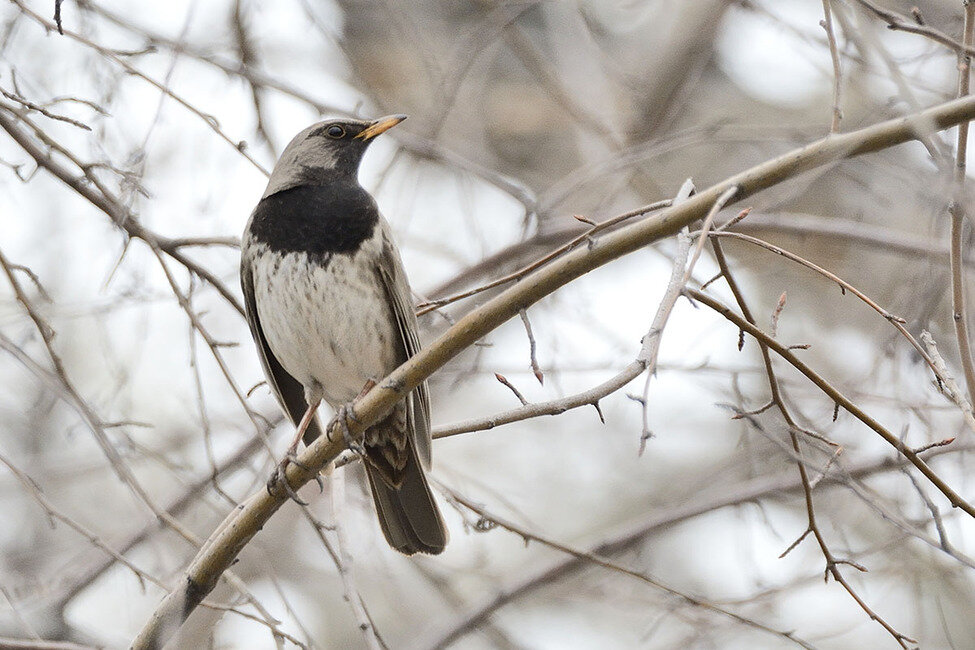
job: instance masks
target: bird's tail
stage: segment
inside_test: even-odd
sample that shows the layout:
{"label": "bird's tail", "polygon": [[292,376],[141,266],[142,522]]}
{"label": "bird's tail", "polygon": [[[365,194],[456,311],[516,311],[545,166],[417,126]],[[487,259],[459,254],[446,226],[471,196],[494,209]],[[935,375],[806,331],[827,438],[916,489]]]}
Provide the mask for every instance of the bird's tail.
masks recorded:
{"label": "bird's tail", "polygon": [[391,547],[407,555],[416,553],[439,554],[444,550],[448,539],[448,533],[439,510],[435,502],[423,470],[418,460],[414,441],[410,437],[407,449],[407,461],[402,474],[402,482],[398,488],[393,486],[383,477],[383,473],[366,459],[364,463],[380,524],[385,537]]}

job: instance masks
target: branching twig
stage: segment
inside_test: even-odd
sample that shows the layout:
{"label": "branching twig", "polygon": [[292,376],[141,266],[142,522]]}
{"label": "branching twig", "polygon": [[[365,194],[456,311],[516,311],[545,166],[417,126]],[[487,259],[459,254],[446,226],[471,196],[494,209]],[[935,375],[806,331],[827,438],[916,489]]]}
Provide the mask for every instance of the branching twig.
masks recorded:
{"label": "branching twig", "polygon": [[688,294],[695,300],[700,302],[711,308],[753,337],[760,340],[777,354],[803,374],[835,402],[874,431],[906,458],[948,499],[952,506],[959,508],[971,516],[975,518],[975,507],[960,496],[911,448],[861,409],[792,353],[789,349],[768,336],[756,327],[710,296],[693,289],[687,289]]}
{"label": "branching twig", "polygon": [[417,306],[417,315],[419,316],[444,306],[520,279],[585,242],[590,241],[595,234],[632,219],[669,206],[673,203],[669,200],[663,200],[617,216],[596,224],[581,234],[562,246],[514,272],[475,288],[450,296],[434,300]]}
{"label": "branching twig", "polygon": [[114,63],[130,74],[142,79],[204,121],[211,130],[240,153],[246,159],[266,177],[270,173],[255,159],[245,151],[245,143],[241,141],[234,141],[221,129],[215,117],[202,111],[164,84],[157,81],[135,67],[113,50],[98,44],[78,33],[67,30],[63,30],[27,7],[21,0],[10,0],[25,14],[47,29],[58,28],[60,33],[86,46]]}
{"label": "branching twig", "polygon": [[970,55],[975,55],[975,48],[972,44],[959,42],[946,34],[925,24],[921,24],[915,20],[909,20],[901,14],[882,8],[871,0],[854,0],[859,4],[876,16],[887,23],[889,29],[908,32],[920,35],[951,49],[959,53],[966,53]]}
{"label": "branching twig", "polygon": [[[888,631],[901,645],[912,640],[899,632],[883,618],[876,614],[854,589],[839,569],[840,564],[848,563],[834,555],[818,525],[812,493],[814,487],[823,477],[841,449],[837,449],[815,482],[810,479],[800,444],[799,433],[803,433],[830,444],[834,444],[815,433],[804,429],[798,425],[786,404],[771,359],[770,352],[772,337],[764,335],[756,338],[760,347],[771,394],[771,403],[775,405],[788,426],[789,436],[799,475],[806,509],[807,527],[803,532],[779,557],[783,557],[789,553],[811,534],[817,542],[826,564],[825,576],[832,576],[849,594],[865,613]],[[722,274],[728,284],[743,315],[742,322],[747,322],[752,329],[757,330],[756,322],[727,263],[718,238],[711,241]],[[743,335],[746,328],[740,328]]]}
{"label": "branching twig", "polygon": [[[655,510],[643,518],[622,527],[618,532],[610,533],[600,542],[590,547],[588,552],[599,557],[610,557],[633,548],[642,543],[651,535],[698,516],[732,506],[760,501],[768,496],[801,493],[804,489],[800,479],[791,472],[787,475],[755,479],[733,486],[723,486],[717,491],[702,495],[664,511]],[[556,561],[522,576],[472,609],[434,641],[424,646],[431,648],[446,648],[483,624],[499,609],[543,587],[589,566],[585,560],[574,556]],[[861,479],[880,473],[897,470],[907,462],[903,460],[892,461],[885,458],[848,467],[844,473],[830,473],[821,483],[828,486],[845,483],[849,479]]]}
{"label": "branching twig", "polygon": [[938,367],[933,361],[924,348],[904,325],[905,319],[889,312],[854,286],[831,272],[785,249],[755,237],[733,232],[714,232],[711,237],[726,237],[748,242],[761,247],[785,258],[796,262],[812,270],[838,285],[844,292],[848,291],[874,310],[890,323],[912,346],[924,360],[935,376],[941,381],[945,380]]}
{"label": "branching twig", "polygon": [[[567,555],[585,564],[597,566],[612,572],[634,578],[684,602],[691,606],[729,618],[736,622],[791,642],[803,648],[812,649],[812,645],[796,636],[793,631],[779,630],[700,598],[674,588],[645,572],[629,569],[622,565],[608,560],[594,552],[576,549],[551,538],[529,530],[495,514],[490,512],[483,506],[441,483],[437,486],[449,495],[452,500],[477,514],[484,521],[490,522],[491,528],[500,527],[517,535],[527,542],[534,541]],[[435,643],[432,648],[444,648],[444,643]]]}

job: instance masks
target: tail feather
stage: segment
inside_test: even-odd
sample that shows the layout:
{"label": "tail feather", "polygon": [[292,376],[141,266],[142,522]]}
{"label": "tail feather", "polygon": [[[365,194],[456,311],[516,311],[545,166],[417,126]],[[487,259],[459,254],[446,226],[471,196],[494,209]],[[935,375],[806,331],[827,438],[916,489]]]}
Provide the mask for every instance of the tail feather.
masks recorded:
{"label": "tail feather", "polygon": [[381,528],[390,546],[408,556],[416,553],[439,554],[444,550],[449,535],[418,460],[415,445],[410,439],[406,465],[403,471],[402,482],[398,488],[392,486],[384,480],[382,472],[368,462],[364,463]]}

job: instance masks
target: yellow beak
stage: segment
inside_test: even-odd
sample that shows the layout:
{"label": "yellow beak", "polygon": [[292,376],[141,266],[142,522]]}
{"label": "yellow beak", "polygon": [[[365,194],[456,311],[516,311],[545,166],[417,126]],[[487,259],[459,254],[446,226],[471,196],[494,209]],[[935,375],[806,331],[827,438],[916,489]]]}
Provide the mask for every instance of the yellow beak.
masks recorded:
{"label": "yellow beak", "polygon": [[382,117],[374,121],[364,130],[354,137],[356,139],[369,140],[393,127],[407,118],[408,116],[401,114]]}

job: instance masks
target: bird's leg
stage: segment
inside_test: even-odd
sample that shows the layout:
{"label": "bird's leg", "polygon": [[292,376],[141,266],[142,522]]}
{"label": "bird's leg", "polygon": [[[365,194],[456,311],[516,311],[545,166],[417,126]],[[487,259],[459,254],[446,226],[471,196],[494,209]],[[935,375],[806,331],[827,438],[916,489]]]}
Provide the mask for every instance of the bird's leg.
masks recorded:
{"label": "bird's leg", "polygon": [[[315,400],[310,403],[298,426],[292,441],[288,448],[284,457],[276,467],[268,481],[267,488],[270,494],[274,485],[280,484],[291,499],[301,505],[307,505],[307,503],[298,497],[296,492],[291,488],[286,479],[287,466],[292,463],[306,470],[310,469],[297,461],[297,448],[303,436],[313,419],[321,400]],[[320,476],[315,475],[321,491],[323,489],[323,482]]]}
{"label": "bird's leg", "polygon": [[346,446],[355,453],[361,455],[365,455],[365,449],[353,435],[349,427],[348,420],[358,422],[354,409],[354,403],[364,397],[372,388],[376,386],[376,381],[369,378],[357,397],[350,402],[339,407],[337,411],[336,416],[343,431],[343,436]]}

